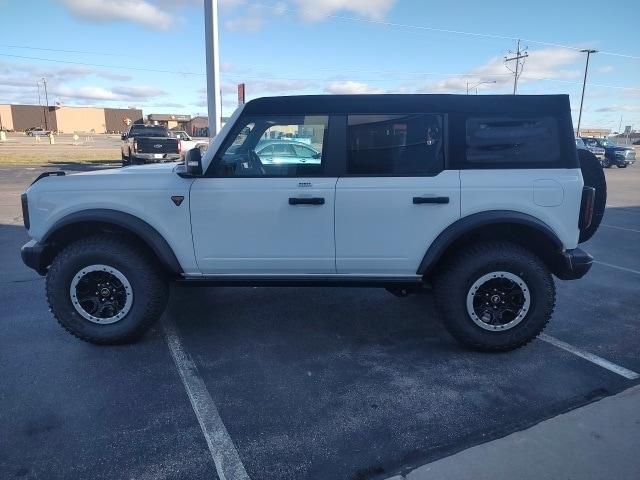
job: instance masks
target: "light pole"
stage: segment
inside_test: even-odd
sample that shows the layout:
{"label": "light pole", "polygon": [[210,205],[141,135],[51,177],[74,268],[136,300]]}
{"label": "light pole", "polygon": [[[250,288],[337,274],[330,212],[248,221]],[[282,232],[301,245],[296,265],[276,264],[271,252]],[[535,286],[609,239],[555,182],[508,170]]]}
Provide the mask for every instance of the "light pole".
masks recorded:
{"label": "light pole", "polygon": [[597,50],[591,49],[584,49],[580,51],[587,54],[585,69],[583,83],[581,99],[579,113],[578,126],[577,124],[576,136],[579,137],[580,135],[581,116],[582,114],[584,98],[586,83],[589,63],[590,55],[597,52]]}
{"label": "light pole", "polygon": [[204,5],[205,27],[206,61],[207,87],[208,120],[209,126],[209,137],[212,138],[218,133],[221,127],[221,98],[220,89],[218,23],[218,0],[205,0]]}
{"label": "light pole", "polygon": [[476,95],[477,93],[477,87],[483,84],[494,84],[497,82],[494,80],[492,81],[482,81],[473,85],[472,84],[470,88],[470,83],[468,81],[466,84],[466,94],[468,95],[470,89],[476,88]]}

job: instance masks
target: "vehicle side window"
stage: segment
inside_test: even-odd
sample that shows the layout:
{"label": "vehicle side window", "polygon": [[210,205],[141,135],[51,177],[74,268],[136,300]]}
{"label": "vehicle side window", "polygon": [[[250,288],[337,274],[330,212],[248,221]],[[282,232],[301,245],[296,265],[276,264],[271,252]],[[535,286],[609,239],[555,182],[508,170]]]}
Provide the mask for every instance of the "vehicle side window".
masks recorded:
{"label": "vehicle side window", "polygon": [[444,169],[443,116],[436,114],[411,114],[409,115],[348,115],[347,143],[348,147],[347,173],[353,175],[377,175],[382,176],[405,175],[435,175]]}
{"label": "vehicle side window", "polygon": [[559,128],[556,119],[552,117],[537,117],[531,116],[519,118],[506,116],[488,117],[468,117],[466,123],[466,163],[482,168],[486,164],[507,166],[513,168],[534,164],[546,163],[551,164],[558,162],[560,158],[560,147],[558,133]]}
{"label": "vehicle side window", "polygon": [[232,133],[220,155],[214,161],[214,175],[218,177],[258,176],[294,177],[323,175],[323,150],[328,124],[328,116],[266,116],[250,116],[241,121]]}
{"label": "vehicle side window", "polygon": [[305,146],[299,145],[294,145],[293,148],[297,157],[304,158],[312,158],[317,155],[317,152],[316,152],[312,149]]}

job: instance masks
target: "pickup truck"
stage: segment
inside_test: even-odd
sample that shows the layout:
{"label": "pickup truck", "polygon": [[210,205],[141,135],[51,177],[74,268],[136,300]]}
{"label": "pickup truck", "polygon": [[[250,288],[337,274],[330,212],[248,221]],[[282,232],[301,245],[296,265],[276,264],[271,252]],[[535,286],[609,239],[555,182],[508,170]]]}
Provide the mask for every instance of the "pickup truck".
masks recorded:
{"label": "pickup truck", "polygon": [[208,142],[201,140],[195,140],[184,131],[182,130],[171,130],[169,133],[171,136],[180,140],[180,151],[183,157],[185,153],[193,148],[204,148],[208,147]]}
{"label": "pickup truck", "polygon": [[181,155],[181,143],[179,139],[171,136],[167,128],[161,126],[138,124],[133,124],[128,132],[122,135],[123,144],[121,148],[122,162],[122,166],[137,165],[142,164],[180,161]]}
{"label": "pickup truck", "polygon": [[604,138],[582,137],[582,139],[587,147],[588,148],[595,147],[599,147],[604,150],[604,156],[601,160],[601,163],[604,168],[609,168],[614,165],[618,166],[620,168],[625,168],[635,162],[636,158],[635,150],[632,147],[619,145],[608,139]]}

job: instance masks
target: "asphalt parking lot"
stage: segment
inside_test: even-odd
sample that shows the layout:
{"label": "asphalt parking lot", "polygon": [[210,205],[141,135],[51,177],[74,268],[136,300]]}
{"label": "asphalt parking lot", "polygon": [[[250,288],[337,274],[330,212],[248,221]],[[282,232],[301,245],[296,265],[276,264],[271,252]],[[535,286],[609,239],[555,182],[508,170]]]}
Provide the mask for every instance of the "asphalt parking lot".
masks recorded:
{"label": "asphalt parking lot", "polygon": [[[200,423],[218,415],[235,452],[251,479],[382,479],[480,443],[500,437],[640,383],[623,372],[640,372],[640,165],[606,171],[610,204],[597,235],[583,247],[598,260],[587,277],[573,282],[557,282],[557,309],[543,339],[507,354],[482,354],[462,350],[442,328],[429,295],[396,298],[383,290],[318,288],[175,288],[165,316],[139,344],[101,348],[80,342],[62,330],[47,310],[43,280],[20,263],[19,247],[28,240],[20,218],[19,195],[42,168],[0,167],[0,378],[0,478],[219,478]],[[623,368],[618,373],[557,346],[557,340]],[[198,412],[203,387],[213,401]]]}

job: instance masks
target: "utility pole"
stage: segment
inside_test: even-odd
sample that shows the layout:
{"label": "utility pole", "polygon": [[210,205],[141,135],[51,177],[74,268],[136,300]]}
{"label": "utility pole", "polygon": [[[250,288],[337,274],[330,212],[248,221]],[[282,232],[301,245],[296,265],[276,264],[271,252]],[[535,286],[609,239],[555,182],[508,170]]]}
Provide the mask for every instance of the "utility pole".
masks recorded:
{"label": "utility pole", "polygon": [[49,107],[48,98],[47,85],[46,78],[42,76],[42,81],[44,86],[45,96],[46,107],[45,120],[45,130],[49,130]]}
{"label": "utility pole", "polygon": [[218,9],[218,0],[205,0],[204,5],[205,27],[206,61],[207,85],[208,121],[209,125],[209,137],[212,138],[220,131],[221,125],[221,101],[220,84],[219,61]]}
{"label": "utility pole", "polygon": [[[517,91],[517,87],[518,79],[522,72],[520,68],[520,61],[522,58],[522,67],[524,67],[524,60],[529,56],[526,50],[526,46],[522,51],[520,45],[521,41],[518,39],[517,48],[514,56],[510,58],[506,57],[504,59],[505,63],[515,60],[514,81],[513,95],[516,95]],[[513,51],[509,53],[514,53]]]}
{"label": "utility pole", "polygon": [[38,105],[41,106],[40,86],[39,81],[38,80],[37,82],[36,80],[37,89],[38,101]]}
{"label": "utility pole", "polygon": [[578,123],[576,132],[576,136],[579,137],[580,135],[580,131],[581,119],[583,107],[584,98],[586,83],[588,70],[590,55],[597,52],[597,50],[591,49],[585,49],[580,51],[583,53],[587,53],[587,55],[584,75],[582,92],[580,106]]}

